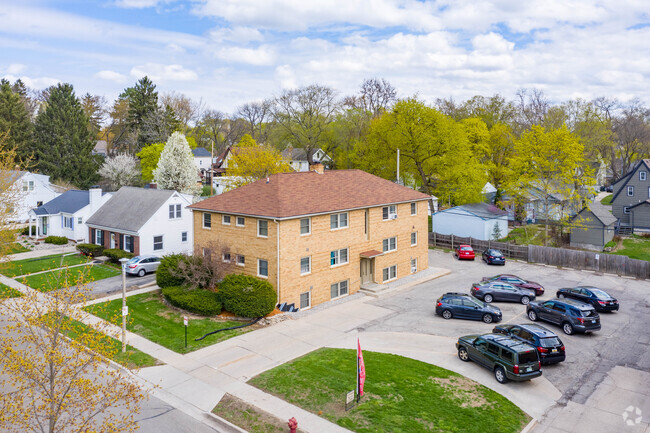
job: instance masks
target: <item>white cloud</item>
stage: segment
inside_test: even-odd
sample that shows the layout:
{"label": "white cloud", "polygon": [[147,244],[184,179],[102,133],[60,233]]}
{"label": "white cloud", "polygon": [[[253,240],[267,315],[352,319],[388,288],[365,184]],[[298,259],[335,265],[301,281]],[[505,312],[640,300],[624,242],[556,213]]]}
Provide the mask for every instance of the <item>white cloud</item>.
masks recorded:
{"label": "white cloud", "polygon": [[52,86],[56,85],[65,80],[60,80],[55,78],[49,77],[35,77],[35,78],[24,76],[16,76],[8,74],[1,77],[11,82],[21,79],[26,86],[35,89],[43,89]]}
{"label": "white cloud", "polygon": [[138,79],[146,75],[154,81],[192,81],[197,80],[198,76],[194,71],[187,69],[180,65],[176,64],[166,65],[155,63],[146,63],[146,64],[133,67],[130,72],[131,76]]}
{"label": "white cloud", "polygon": [[228,28],[225,27],[212,29],[209,33],[210,39],[218,43],[226,41],[243,44],[254,41],[263,41],[263,34],[257,29],[250,27],[241,27]]}
{"label": "white cloud", "polygon": [[293,89],[298,87],[297,81],[291,65],[281,65],[276,68],[275,72],[275,76],[276,80],[280,82],[281,88],[286,89]]}
{"label": "white cloud", "polygon": [[259,48],[225,47],[217,50],[216,55],[221,59],[229,62],[238,63],[242,63],[257,66],[264,66],[273,65],[275,58],[273,50],[267,46],[260,46]]}
{"label": "white cloud", "polygon": [[9,74],[13,75],[20,74],[26,69],[26,65],[17,63],[15,63],[7,66],[5,70],[6,73]]}
{"label": "white cloud", "polygon": [[95,77],[104,80],[112,81],[119,84],[123,83],[127,81],[127,77],[120,73],[114,71],[108,70],[102,70],[93,75]]}
{"label": "white cloud", "polygon": [[116,0],[114,4],[118,7],[127,8],[145,8],[154,7],[161,3],[163,3],[166,1],[156,0]]}

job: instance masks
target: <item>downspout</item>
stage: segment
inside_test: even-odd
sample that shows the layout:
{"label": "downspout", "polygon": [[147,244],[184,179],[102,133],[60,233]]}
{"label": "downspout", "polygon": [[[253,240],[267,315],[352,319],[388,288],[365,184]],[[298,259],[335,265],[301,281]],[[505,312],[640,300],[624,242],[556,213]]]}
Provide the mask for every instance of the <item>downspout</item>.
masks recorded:
{"label": "downspout", "polygon": [[279,223],[276,219],[272,219],[276,225],[276,248],[277,252],[276,263],[276,280],[277,296],[277,300],[276,305],[280,305],[280,244],[279,227]]}

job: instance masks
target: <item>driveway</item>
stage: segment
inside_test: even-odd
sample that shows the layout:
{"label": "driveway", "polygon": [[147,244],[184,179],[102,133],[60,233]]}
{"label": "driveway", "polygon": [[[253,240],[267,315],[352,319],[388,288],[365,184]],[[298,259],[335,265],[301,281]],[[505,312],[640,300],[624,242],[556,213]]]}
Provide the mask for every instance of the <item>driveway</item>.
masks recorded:
{"label": "driveway", "polygon": [[[112,277],[92,282],[93,283],[88,284],[89,291],[88,298],[98,298],[121,292],[122,288],[122,275]],[[126,275],[126,284],[127,290],[131,290],[135,286],[139,286],[137,288],[155,281],[155,272],[142,277]]]}

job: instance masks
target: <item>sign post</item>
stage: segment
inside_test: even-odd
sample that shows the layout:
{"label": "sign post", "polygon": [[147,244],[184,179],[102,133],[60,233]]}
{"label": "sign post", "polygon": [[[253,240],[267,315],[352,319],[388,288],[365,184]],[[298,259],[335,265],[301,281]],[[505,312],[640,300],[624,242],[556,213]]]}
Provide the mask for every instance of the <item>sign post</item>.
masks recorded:
{"label": "sign post", "polygon": [[185,335],[185,348],[187,348],[187,333],[188,321],[188,317],[186,316],[184,316],[183,321],[184,321]]}

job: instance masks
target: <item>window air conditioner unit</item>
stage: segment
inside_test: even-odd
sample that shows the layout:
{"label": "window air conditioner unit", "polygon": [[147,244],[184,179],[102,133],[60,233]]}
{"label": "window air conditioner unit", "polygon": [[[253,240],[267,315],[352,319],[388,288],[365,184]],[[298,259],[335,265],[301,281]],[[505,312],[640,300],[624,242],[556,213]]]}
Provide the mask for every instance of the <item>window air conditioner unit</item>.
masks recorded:
{"label": "window air conditioner unit", "polygon": [[389,219],[393,220],[396,219],[397,219],[397,215],[395,214],[391,214],[389,217]]}

